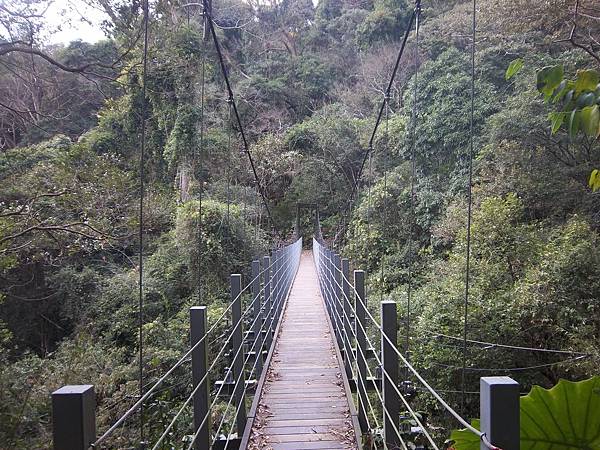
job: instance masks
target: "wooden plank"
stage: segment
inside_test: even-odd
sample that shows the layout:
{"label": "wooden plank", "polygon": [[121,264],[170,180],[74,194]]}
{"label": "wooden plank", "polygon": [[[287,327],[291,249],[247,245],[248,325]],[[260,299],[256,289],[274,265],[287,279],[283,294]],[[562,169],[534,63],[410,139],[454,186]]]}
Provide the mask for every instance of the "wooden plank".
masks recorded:
{"label": "wooden plank", "polygon": [[318,441],[316,442],[305,442],[273,443],[269,443],[269,448],[272,448],[274,450],[302,450],[323,449],[327,449],[331,450],[338,449],[351,449],[352,447],[346,444],[338,442],[324,441]]}

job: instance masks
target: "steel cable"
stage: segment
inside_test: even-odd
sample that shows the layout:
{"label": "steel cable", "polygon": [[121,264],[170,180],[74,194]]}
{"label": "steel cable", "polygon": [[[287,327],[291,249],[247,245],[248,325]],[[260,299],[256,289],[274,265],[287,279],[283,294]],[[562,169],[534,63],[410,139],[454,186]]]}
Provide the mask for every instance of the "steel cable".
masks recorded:
{"label": "steel cable", "polygon": [[486,447],[492,450],[498,450],[495,446],[490,443],[485,434],[478,430],[470,424],[443,399],[429,384],[419,373],[397,348],[395,344],[391,341],[383,331],[382,327],[372,315],[358,293],[355,288],[342,273],[342,277],[345,278],[348,283],[355,292],[356,296],[359,300],[364,308],[367,315],[379,330],[383,339],[385,339],[404,364],[413,374],[417,379],[451,415],[469,431],[477,435]]}
{"label": "steel cable", "polygon": [[[207,380],[209,375],[216,365],[217,362],[224,353],[237,328],[241,325],[250,308],[248,306],[236,323],[236,324],[231,333],[216,356],[203,377],[183,404],[158,440],[155,444],[152,450],[157,450],[159,446],[172,428],[180,416],[192,399],[202,384]],[[235,360],[243,348],[243,345],[241,345],[231,360]],[[223,388],[224,384],[222,384],[217,393],[215,399],[215,403]],[[226,379],[233,367],[229,367],[224,377]],[[251,326],[253,326],[260,316],[260,314],[257,314]],[[275,285],[278,286],[284,278],[280,278]],[[284,264],[279,269],[285,269]]]}
{"label": "steel cable", "polygon": [[[376,352],[374,352],[374,356],[382,371],[391,383],[395,391],[417,423],[422,429],[427,438],[433,446],[435,450],[439,450],[437,446],[418,417],[396,385],[387,372],[384,370],[382,361],[378,356]],[[363,325],[360,321],[355,321],[360,325],[361,329],[365,335],[367,342],[371,348],[374,348]],[[343,291],[342,288],[341,291],[346,299],[351,310],[357,318],[357,311],[352,305],[349,299]],[[336,277],[332,277],[340,289],[341,287],[335,278]],[[347,320],[350,320],[343,308],[342,309]],[[336,307],[335,311],[338,315],[338,320],[340,320],[339,314]],[[341,305],[341,299],[337,299],[338,303]],[[326,269],[333,275],[332,271],[328,268]],[[356,347],[360,350],[360,345]],[[355,336],[356,336],[356,332],[353,331]]]}

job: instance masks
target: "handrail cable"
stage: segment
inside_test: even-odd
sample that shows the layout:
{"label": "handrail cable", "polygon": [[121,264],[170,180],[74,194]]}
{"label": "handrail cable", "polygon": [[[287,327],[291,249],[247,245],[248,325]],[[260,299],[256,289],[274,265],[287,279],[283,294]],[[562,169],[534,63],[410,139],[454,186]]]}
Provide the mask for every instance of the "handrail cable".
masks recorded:
{"label": "handrail cable", "polygon": [[[232,395],[229,400],[221,419],[221,421],[215,433],[215,437],[212,443],[213,447],[217,439],[220,430],[223,425],[228,411],[234,396]],[[237,416],[243,404],[245,404],[245,398],[244,396],[247,390],[247,385],[244,385],[241,397],[233,416]],[[247,355],[243,365],[245,367],[249,360],[250,355],[259,340],[255,338],[254,342]],[[279,319],[283,319],[285,305],[287,304],[287,300],[291,287],[291,283],[289,289],[285,297],[285,300],[282,309],[281,315]],[[284,286],[288,283],[292,281],[293,276],[293,272],[288,272],[285,279]],[[258,356],[257,356],[248,376],[251,378],[257,366]],[[242,372],[238,377],[233,388],[234,393],[241,379]],[[229,432],[226,439],[224,450],[228,448],[231,433]],[[273,315],[269,324],[269,328],[274,324],[275,315]],[[257,336],[261,334],[266,321],[262,324]]]}
{"label": "handrail cable", "polygon": [[486,433],[484,433],[478,430],[470,424],[443,399],[429,384],[419,373],[397,348],[396,346],[383,331],[382,327],[372,315],[353,285],[349,283],[364,308],[367,315],[380,331],[382,336],[403,362],[421,383],[452,416],[468,430],[475,434],[479,437],[486,447],[492,450],[500,450],[488,441]]}
{"label": "handrail cable", "polygon": [[[370,411],[370,412],[374,419],[376,428],[381,428],[376,414],[375,413],[369,396],[366,396],[367,401]],[[324,285],[326,288],[327,284],[322,279],[322,275],[318,269],[316,274],[318,274],[320,287],[322,292],[324,292],[323,287]],[[363,389],[367,392],[366,386],[362,377],[357,377],[362,384]],[[361,355],[365,361],[367,360],[366,356],[361,348],[358,345],[357,348],[360,351]],[[331,299],[331,292],[328,288],[327,296]],[[356,333],[351,327],[351,331],[356,339]],[[369,369],[367,365],[367,370],[370,374],[371,378],[373,376]],[[367,417],[367,424],[368,422],[368,415]]]}
{"label": "handrail cable", "polygon": [[[197,341],[167,372],[155,382],[151,388],[145,392],[143,396],[135,403],[104,433],[91,445],[92,448],[98,445],[107,439],[128,417],[132,415],[149,396],[179,367],[188,360],[188,358],[192,353],[217,327],[233,306],[234,302],[247,290],[260,274],[264,273],[268,268],[265,268],[251,281],[246,285],[234,299],[230,302],[228,306],[212,325],[202,338]],[[276,258],[268,267],[269,269],[281,258]],[[279,269],[275,272],[279,273]]]}
{"label": "handrail cable", "polygon": [[[439,450],[433,439],[416,414],[404,396],[397,387],[395,383],[388,374],[386,370],[383,369],[383,363],[375,351],[374,356],[381,369],[382,373],[386,375],[392,386],[417,423],[421,428],[429,441],[431,443],[435,450]],[[332,277],[338,287],[347,301],[349,306],[356,317],[357,317],[357,310],[354,308],[339,282],[333,277]],[[364,326],[360,321],[356,321],[360,326],[365,336],[365,338],[370,347],[374,348],[373,344],[369,338]],[[349,318],[344,308],[341,308],[347,321]],[[338,303],[338,304],[343,306],[341,300],[333,296],[333,297]],[[333,308],[337,315],[339,320],[342,319],[338,313],[337,308]],[[331,269],[325,266],[331,275],[333,275]],[[361,353],[364,359],[364,355],[361,348]],[[354,336],[356,337],[356,333],[353,329]],[[360,350],[360,345],[356,347]],[[325,257],[327,259],[331,259],[326,257]]]}
{"label": "handrail cable", "polygon": [[[509,368],[496,368],[492,369],[486,368],[467,368],[467,370],[476,371],[491,371],[495,372],[506,371],[523,371],[542,368],[567,363],[571,363],[591,356],[586,354],[575,357],[550,363],[523,367]],[[409,410],[432,444],[437,450],[437,447],[423,425],[421,423],[418,418],[396,386],[386,370],[382,370],[382,372],[392,384],[392,386],[403,402]],[[433,362],[434,365],[461,370],[461,366],[450,365]],[[365,335],[367,343],[372,347],[374,346],[368,337],[365,329],[361,323],[357,321]],[[349,305],[356,318],[356,311],[342,288],[341,292],[349,303]],[[375,358],[380,367],[384,367],[376,353]],[[338,287],[343,288],[333,276],[333,279]],[[341,301],[332,296],[330,291],[330,297],[337,300],[341,306]],[[330,274],[334,275],[330,268],[325,265]],[[341,320],[339,313],[334,309],[339,320]],[[349,319],[345,310],[343,310],[345,318]],[[344,276],[344,281],[349,282]],[[460,394],[463,391],[455,391]],[[469,394],[473,394],[473,392],[465,392]],[[332,260],[325,256],[328,261]],[[352,330],[355,337],[356,333]],[[358,350],[361,347],[357,346]],[[361,354],[364,356],[361,349]],[[360,302],[366,307],[364,303]],[[335,265],[334,267],[339,270]]]}
{"label": "handrail cable", "polygon": [[[405,450],[407,450],[407,446],[403,439],[392,418],[384,404],[383,397],[379,388],[374,383],[374,389],[381,404],[382,409],[392,424],[394,430],[398,436]],[[367,374],[373,379],[375,378],[371,370],[367,364],[366,366]],[[358,345],[357,347],[361,352],[361,356],[366,359],[366,357]],[[383,444],[386,449],[388,448],[387,442],[384,440]],[[369,399],[368,400],[369,405],[372,411],[373,409]],[[367,336],[366,338],[372,348],[372,344],[369,340]],[[330,298],[334,299],[330,292]],[[365,388],[364,381],[363,383],[363,388]],[[336,310],[336,307],[331,309]],[[339,312],[338,317],[339,319]],[[327,283],[324,284],[327,285]]]}
{"label": "handrail cable", "polygon": [[[207,413],[198,427],[189,445],[188,450],[192,449],[197,438],[201,430],[209,416],[209,414]],[[221,386],[216,395],[215,398],[207,410],[211,411],[216,402],[223,386]],[[269,324],[269,328],[271,327],[274,321],[275,317],[273,315]],[[269,314],[275,306],[276,307],[275,303],[271,303],[271,306],[269,310]],[[261,334],[266,321],[264,321],[259,330]],[[279,287],[279,280],[275,285],[275,287]],[[264,304],[261,308],[261,312],[267,304]],[[230,371],[230,370],[225,374],[225,379]],[[254,345],[255,345],[257,341],[255,338]],[[256,317],[260,317],[259,313]]]}
{"label": "handrail cable", "polygon": [[[180,416],[194,396],[200,387],[207,379],[219,359],[224,353],[234,333],[241,324],[251,308],[248,307],[237,322],[231,333],[216,356],[203,377],[197,384],[190,395],[186,400],[164,431],[151,450],[157,450],[159,446],[172,428]],[[243,348],[242,344],[238,349],[232,359],[235,360]],[[223,388],[225,384],[222,384],[217,393],[215,398],[215,402]],[[250,327],[252,327],[261,316],[257,314]],[[230,365],[224,377],[226,379],[232,369]],[[280,278],[275,285],[277,288],[283,278]],[[287,268],[283,264],[280,268],[281,269]],[[261,309],[261,313],[264,308],[266,304]],[[211,405],[210,409],[215,405]],[[201,425],[199,429],[203,426]]]}

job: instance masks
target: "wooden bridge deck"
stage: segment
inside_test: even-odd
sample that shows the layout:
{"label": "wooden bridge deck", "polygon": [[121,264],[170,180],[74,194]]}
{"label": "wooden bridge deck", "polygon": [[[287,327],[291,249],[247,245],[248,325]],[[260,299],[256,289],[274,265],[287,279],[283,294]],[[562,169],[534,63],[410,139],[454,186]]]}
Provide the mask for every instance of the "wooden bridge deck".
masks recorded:
{"label": "wooden bridge deck", "polygon": [[297,450],[304,449],[357,449],[356,416],[352,402],[348,400],[349,390],[344,371],[340,369],[341,358],[327,316],[324,303],[319,290],[317,275],[311,252],[307,251],[302,254],[298,273],[294,281],[275,344],[267,362],[268,367],[257,391],[258,400],[254,404],[254,416],[247,440],[247,449]]}

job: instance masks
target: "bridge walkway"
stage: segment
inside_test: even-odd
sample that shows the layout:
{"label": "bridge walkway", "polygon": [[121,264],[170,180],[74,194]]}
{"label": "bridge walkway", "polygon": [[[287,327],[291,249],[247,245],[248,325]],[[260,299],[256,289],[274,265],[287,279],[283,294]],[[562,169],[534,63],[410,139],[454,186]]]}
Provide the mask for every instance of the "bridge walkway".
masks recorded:
{"label": "bridge walkway", "polygon": [[342,367],[340,353],[332,333],[332,329],[320,292],[316,270],[311,251],[304,251],[301,257],[299,269],[291,290],[273,349],[267,359],[267,369],[259,382],[256,400],[251,410],[252,424],[247,440],[247,449],[297,450],[306,449],[357,449],[359,440],[356,414],[350,396],[348,381]]}

